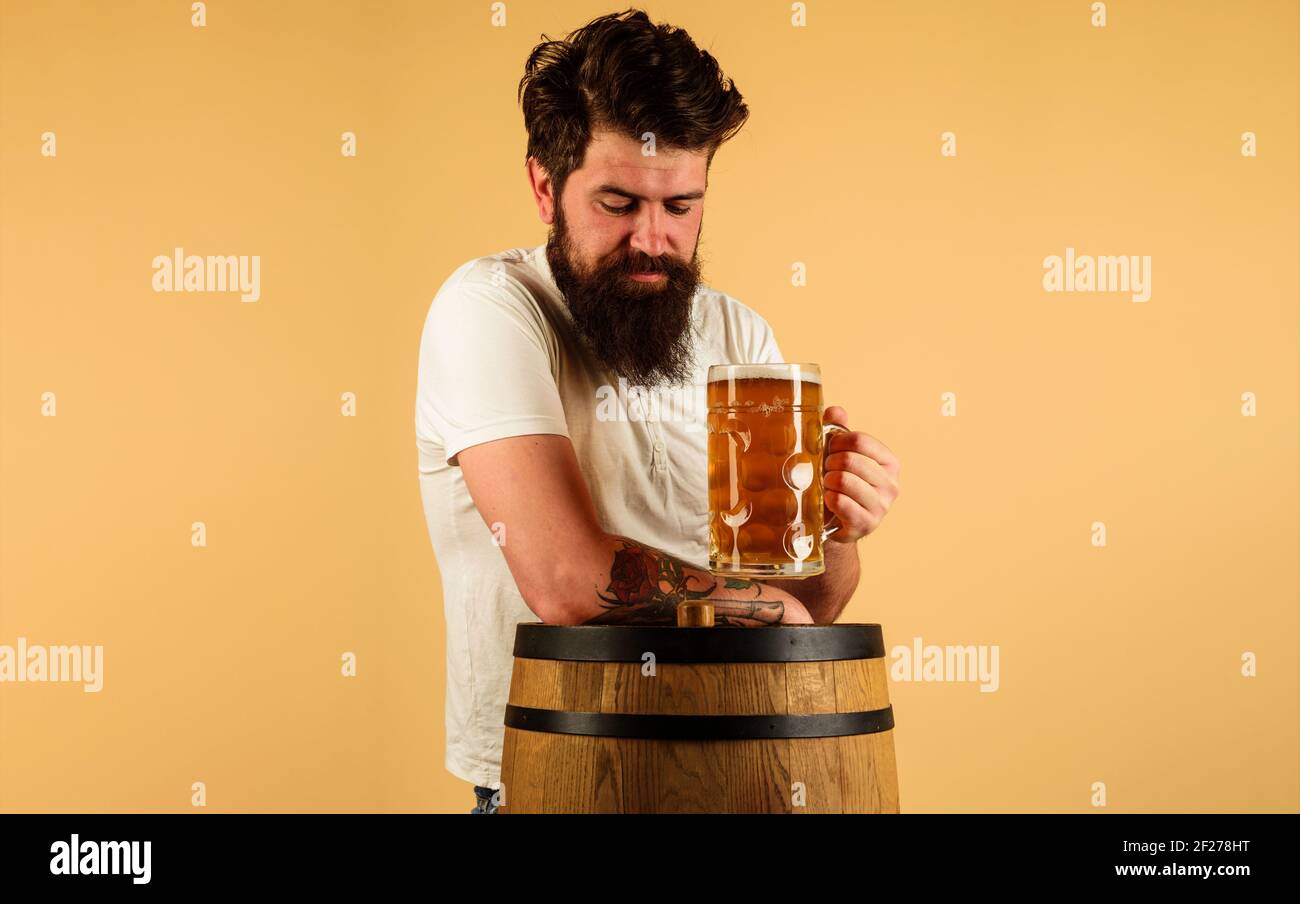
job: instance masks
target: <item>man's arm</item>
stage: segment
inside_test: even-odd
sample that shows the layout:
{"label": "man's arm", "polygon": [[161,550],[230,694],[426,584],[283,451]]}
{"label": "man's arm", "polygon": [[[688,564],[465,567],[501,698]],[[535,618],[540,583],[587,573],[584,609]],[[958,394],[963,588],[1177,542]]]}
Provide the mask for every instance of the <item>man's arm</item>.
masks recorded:
{"label": "man's arm", "polygon": [[553,434],[533,434],[496,440],[465,448],[456,455],[470,494],[486,525],[504,524],[503,554],[525,602],[542,621],[555,624],[615,624],[676,625],[676,607],[686,600],[712,600],[717,623],[756,627],[777,624],[810,624],[813,620],[802,603],[786,590],[756,582],[723,578],[628,537],[603,532],[569,438]]}
{"label": "man's arm", "polygon": [[[588,602],[595,601],[598,608],[590,618],[583,618],[591,609],[584,604],[576,615],[579,624],[624,624],[641,625],[676,624],[676,607],[685,601],[708,600],[713,604],[716,624],[756,627],[778,624],[808,624],[813,621],[804,607],[790,593],[753,581],[719,577],[656,549],[619,535],[606,535],[598,542],[606,557],[594,575],[594,596],[579,592],[578,597]],[[607,580],[608,584],[602,591],[598,585]]]}
{"label": "man's arm", "polygon": [[854,593],[860,578],[860,564],[856,542],[841,543],[828,539],[824,545],[825,571],[821,575],[803,579],[772,579],[763,581],[769,586],[791,594],[796,594],[810,614],[814,624],[831,624],[839,617]]}

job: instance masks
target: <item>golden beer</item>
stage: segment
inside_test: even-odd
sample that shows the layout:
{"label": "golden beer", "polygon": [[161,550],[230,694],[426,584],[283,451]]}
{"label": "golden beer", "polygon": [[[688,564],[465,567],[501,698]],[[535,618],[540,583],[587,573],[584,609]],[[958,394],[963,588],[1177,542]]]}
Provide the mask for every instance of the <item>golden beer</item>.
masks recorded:
{"label": "golden beer", "polygon": [[768,364],[760,365],[714,365],[709,368],[707,396],[710,569],[714,574],[761,578],[810,577],[824,572],[823,543],[829,533],[823,521],[823,452],[826,433],[845,428],[823,424],[823,400],[819,367],[811,364]]}

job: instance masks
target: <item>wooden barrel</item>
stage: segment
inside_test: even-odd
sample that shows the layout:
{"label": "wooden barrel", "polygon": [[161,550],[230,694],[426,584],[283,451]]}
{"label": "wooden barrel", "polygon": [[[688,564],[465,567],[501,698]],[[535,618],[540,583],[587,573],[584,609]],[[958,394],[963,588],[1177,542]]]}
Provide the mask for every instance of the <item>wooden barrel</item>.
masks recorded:
{"label": "wooden barrel", "polygon": [[584,812],[897,813],[899,806],[886,663],[879,624],[694,628],[618,626],[563,626],[527,623],[517,626],[512,677],[505,720],[500,813]]}

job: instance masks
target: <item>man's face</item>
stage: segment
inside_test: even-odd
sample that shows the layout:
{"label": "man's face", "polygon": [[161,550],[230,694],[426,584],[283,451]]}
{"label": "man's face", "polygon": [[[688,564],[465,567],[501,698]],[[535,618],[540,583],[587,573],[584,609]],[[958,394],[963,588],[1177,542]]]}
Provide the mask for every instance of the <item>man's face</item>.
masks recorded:
{"label": "man's face", "polygon": [[551,271],[580,331],[596,356],[609,368],[635,385],[681,384],[693,374],[691,318],[692,301],[701,276],[698,249],[708,154],[657,148],[655,156],[644,156],[641,143],[609,131],[594,132],[582,167],[572,173],[564,186],[546,248]]}

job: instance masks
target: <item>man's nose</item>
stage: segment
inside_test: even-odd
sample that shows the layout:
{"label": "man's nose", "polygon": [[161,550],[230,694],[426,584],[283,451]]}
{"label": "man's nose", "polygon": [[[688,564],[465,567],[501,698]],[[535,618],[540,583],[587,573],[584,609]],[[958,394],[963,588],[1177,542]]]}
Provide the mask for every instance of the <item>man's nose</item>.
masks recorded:
{"label": "man's nose", "polygon": [[652,257],[661,257],[668,249],[667,229],[668,225],[666,212],[658,205],[645,204],[637,213],[630,244],[632,248]]}

